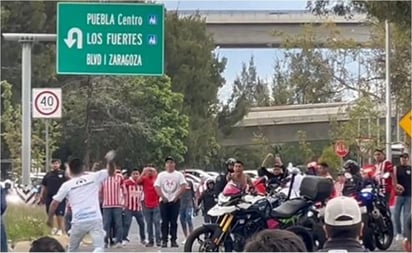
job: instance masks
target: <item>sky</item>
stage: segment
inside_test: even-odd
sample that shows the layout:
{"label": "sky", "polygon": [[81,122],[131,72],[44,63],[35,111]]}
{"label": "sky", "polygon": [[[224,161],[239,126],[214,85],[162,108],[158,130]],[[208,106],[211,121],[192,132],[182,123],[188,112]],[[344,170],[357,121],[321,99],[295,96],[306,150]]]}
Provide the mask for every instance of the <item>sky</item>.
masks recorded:
{"label": "sky", "polygon": [[[243,62],[247,63],[253,54],[259,77],[260,77],[266,80],[270,80],[273,73],[273,67],[275,62],[275,58],[282,56],[282,49],[251,49],[218,49],[217,52],[219,56],[224,57],[228,60],[224,74],[226,81],[226,85],[220,91],[219,96],[221,100],[225,100],[230,96],[231,90],[231,85],[241,70],[242,64]],[[306,6],[306,0],[300,1],[281,0],[261,1],[194,1],[174,1],[165,0],[156,2],[163,3],[168,10],[252,10],[304,10]]]}

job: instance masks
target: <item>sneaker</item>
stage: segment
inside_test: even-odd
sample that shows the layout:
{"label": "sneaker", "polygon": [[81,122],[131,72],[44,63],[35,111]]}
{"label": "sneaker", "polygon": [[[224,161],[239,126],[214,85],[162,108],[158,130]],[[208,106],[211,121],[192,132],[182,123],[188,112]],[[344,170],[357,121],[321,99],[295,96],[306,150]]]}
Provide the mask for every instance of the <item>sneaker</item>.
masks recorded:
{"label": "sneaker", "polygon": [[167,248],[167,242],[165,241],[161,243],[161,247],[163,248]]}
{"label": "sneaker", "polygon": [[154,247],[154,243],[153,242],[149,242],[144,246],[147,247]]}
{"label": "sneaker", "polygon": [[67,231],[67,235],[70,236],[71,232],[71,229]]}
{"label": "sneaker", "polygon": [[123,245],[121,243],[117,243],[113,246],[116,248],[123,248]]}
{"label": "sneaker", "polygon": [[401,234],[397,234],[396,237],[396,239],[394,240],[398,241],[403,239],[403,236]]}
{"label": "sneaker", "polygon": [[183,240],[182,243],[183,246],[186,242],[186,240]]}
{"label": "sneaker", "polygon": [[58,230],[56,233],[57,236],[62,236],[63,234],[62,230]]}
{"label": "sneaker", "polygon": [[148,242],[147,240],[141,240],[140,244],[141,242],[141,245],[145,245],[149,243]]}
{"label": "sneaker", "polygon": [[171,241],[171,247],[174,248],[178,248],[179,247],[176,241]]}
{"label": "sneaker", "polygon": [[[161,247],[163,245],[159,242],[156,243],[157,247]],[[166,244],[166,246],[167,246],[167,245]]]}
{"label": "sneaker", "polygon": [[126,246],[128,242],[127,240],[123,240],[122,242],[122,246]]}

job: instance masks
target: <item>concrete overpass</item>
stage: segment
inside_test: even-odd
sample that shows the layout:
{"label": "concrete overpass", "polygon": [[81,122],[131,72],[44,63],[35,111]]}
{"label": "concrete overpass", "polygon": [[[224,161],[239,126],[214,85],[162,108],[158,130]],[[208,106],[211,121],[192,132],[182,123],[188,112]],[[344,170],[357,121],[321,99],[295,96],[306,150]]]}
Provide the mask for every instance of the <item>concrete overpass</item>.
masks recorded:
{"label": "concrete overpass", "polygon": [[[330,140],[331,121],[335,120],[339,122],[343,122],[349,120],[348,112],[351,107],[351,103],[329,103],[327,104],[315,104],[262,107],[252,108],[250,112],[245,116],[243,120],[237,123],[233,128],[232,133],[221,142],[222,146],[239,146],[252,145],[256,144],[256,137],[261,134],[272,143],[282,143],[295,142],[299,141],[298,131],[306,131],[307,141],[313,141]],[[379,105],[381,127],[385,125],[385,105]]]}
{"label": "concrete overpass", "polygon": [[[178,10],[178,16],[185,17],[197,14],[204,18],[209,32],[213,35],[216,45],[222,48],[278,48],[282,46],[286,36],[295,37],[303,33],[305,24],[313,24],[313,30],[316,35],[316,42],[318,47],[328,47],[328,43],[324,38],[330,38],[331,32],[337,29],[339,33],[333,35],[333,40],[350,40],[356,42],[356,46],[360,46],[365,47],[370,37],[370,30],[367,21],[366,15],[355,15],[349,19],[339,16],[318,16],[306,11],[202,11],[193,11],[195,10],[183,11]],[[324,26],[335,22],[336,28],[332,25]]]}

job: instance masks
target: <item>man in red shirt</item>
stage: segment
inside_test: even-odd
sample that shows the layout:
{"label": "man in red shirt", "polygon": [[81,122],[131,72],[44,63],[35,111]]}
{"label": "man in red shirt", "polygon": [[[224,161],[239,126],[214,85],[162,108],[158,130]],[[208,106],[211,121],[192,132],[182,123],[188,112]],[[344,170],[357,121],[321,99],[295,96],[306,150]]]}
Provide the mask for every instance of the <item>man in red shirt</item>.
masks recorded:
{"label": "man in red shirt", "polygon": [[[375,170],[374,177],[380,184],[384,184],[385,193],[385,197],[388,204],[390,203],[391,195],[394,194],[394,188],[397,184],[397,180],[395,175],[394,174],[394,167],[392,163],[386,159],[384,152],[380,149],[376,149],[374,153],[374,158],[376,162],[375,166]],[[387,172],[391,175],[386,179],[382,178],[385,173],[387,173]]]}
{"label": "man in red shirt", "polygon": [[112,173],[102,184],[102,192],[103,204],[102,202],[104,228],[106,232],[106,247],[108,243],[108,238],[111,233],[112,227],[112,223],[114,220],[116,236],[116,240],[113,246],[122,247],[123,232],[122,215],[123,205],[122,201],[123,195],[123,176],[119,173]]}
{"label": "man in red shirt", "polygon": [[161,242],[160,219],[161,219],[159,205],[159,197],[155,189],[154,184],[157,178],[157,172],[153,165],[147,165],[143,170],[141,176],[137,180],[138,184],[142,185],[143,189],[144,196],[143,207],[143,212],[147,226],[148,242],[145,247],[153,247],[155,240],[157,246],[161,247]]}
{"label": "man in red shirt", "polygon": [[145,225],[143,213],[143,208],[142,203],[144,198],[143,187],[137,183],[137,181],[140,175],[139,171],[135,168],[132,173],[130,178],[124,181],[125,199],[125,213],[124,217],[123,238],[123,244],[125,244],[127,240],[132,220],[133,216],[135,218],[139,226],[140,238],[142,244],[145,244],[146,237],[145,234]]}

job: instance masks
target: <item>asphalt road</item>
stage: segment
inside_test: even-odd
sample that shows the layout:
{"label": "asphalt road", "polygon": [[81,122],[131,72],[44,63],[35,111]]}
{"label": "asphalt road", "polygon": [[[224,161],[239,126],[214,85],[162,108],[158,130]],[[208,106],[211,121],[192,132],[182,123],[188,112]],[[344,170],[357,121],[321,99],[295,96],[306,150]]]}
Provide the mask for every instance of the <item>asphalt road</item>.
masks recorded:
{"label": "asphalt road", "polygon": [[[129,235],[129,239],[132,241],[129,244],[122,248],[112,248],[106,249],[106,252],[183,252],[183,246],[182,241],[184,240],[184,236],[179,224],[178,234],[178,238],[179,248],[161,248],[155,247],[151,248],[147,248],[140,244],[138,237],[138,228],[134,219]],[[399,242],[394,240],[391,247],[386,252],[402,252],[402,246],[400,240]],[[194,224],[195,228],[201,225],[203,221],[202,217],[197,216],[194,220]],[[81,252],[92,252],[92,247],[86,246],[81,248]],[[374,252],[379,252],[378,250]]]}

